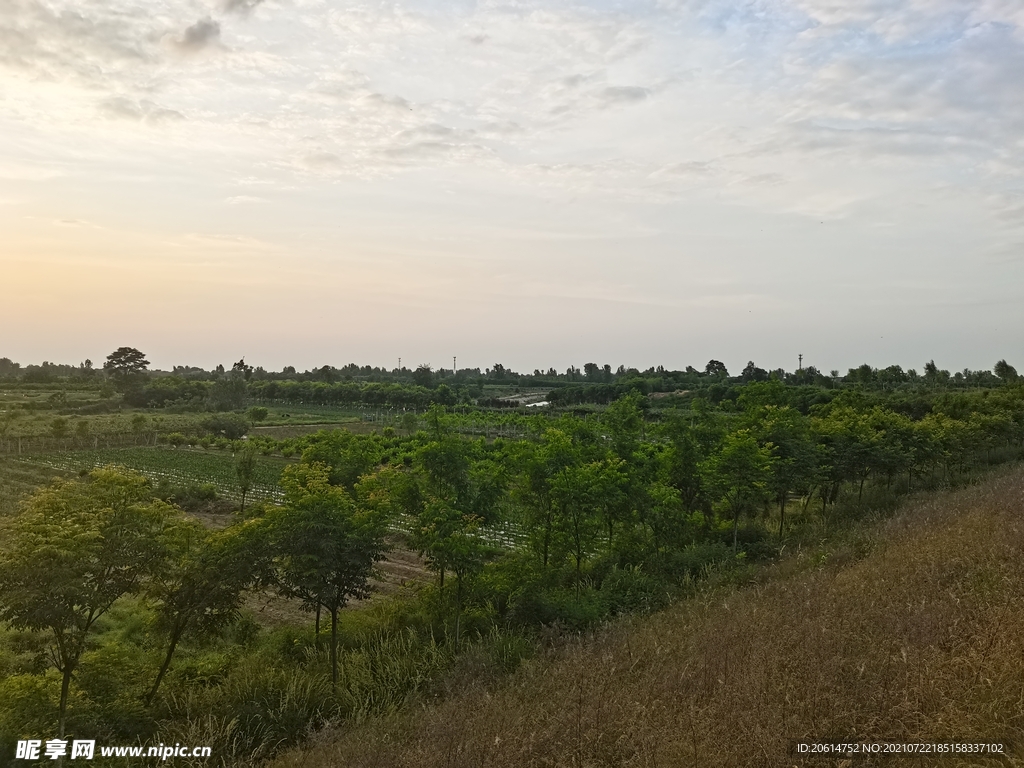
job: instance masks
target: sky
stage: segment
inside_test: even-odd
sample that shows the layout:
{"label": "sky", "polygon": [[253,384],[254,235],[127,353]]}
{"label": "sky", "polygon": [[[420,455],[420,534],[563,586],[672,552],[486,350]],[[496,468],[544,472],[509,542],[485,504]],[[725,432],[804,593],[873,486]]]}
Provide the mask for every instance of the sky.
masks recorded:
{"label": "sky", "polygon": [[155,366],[229,364],[240,357],[268,369],[360,364],[485,367],[497,362],[519,371],[598,364],[700,368],[713,357],[735,372],[751,360],[766,368],[814,365],[824,371],[860,365],[988,369],[1000,358],[1024,366],[1024,7],[1020,0],[649,0],[635,2],[227,0],[0,0],[0,354],[23,363],[100,361],[117,346],[137,346]]}

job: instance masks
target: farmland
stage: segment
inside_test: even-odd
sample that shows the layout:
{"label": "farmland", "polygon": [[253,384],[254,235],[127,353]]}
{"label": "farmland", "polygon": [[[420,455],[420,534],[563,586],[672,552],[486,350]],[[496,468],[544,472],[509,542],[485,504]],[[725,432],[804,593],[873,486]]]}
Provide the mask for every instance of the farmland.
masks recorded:
{"label": "farmland", "polygon": [[[179,486],[213,484],[221,495],[236,500],[239,496],[235,457],[232,453],[186,449],[177,449],[161,447],[139,447],[107,450],[87,450],[71,452],[42,454],[26,457],[14,463],[68,473],[75,473],[110,464],[123,466],[140,472],[155,482],[165,480]],[[261,456],[257,459],[251,496],[258,499],[275,500],[281,497],[279,484],[281,472],[288,462],[282,459]]]}

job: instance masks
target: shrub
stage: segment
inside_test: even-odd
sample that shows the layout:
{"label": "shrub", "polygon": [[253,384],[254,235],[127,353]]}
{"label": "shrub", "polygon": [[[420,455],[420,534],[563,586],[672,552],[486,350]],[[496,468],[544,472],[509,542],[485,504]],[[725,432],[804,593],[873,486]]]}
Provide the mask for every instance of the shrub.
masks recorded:
{"label": "shrub", "polygon": [[201,422],[202,427],[214,436],[221,436],[231,440],[238,440],[249,432],[250,422],[241,415],[230,413],[219,413],[208,417]]}
{"label": "shrub", "polygon": [[665,606],[669,600],[668,590],[657,578],[644,572],[637,565],[623,569],[616,568],[605,578],[600,588],[612,614],[649,613]]}

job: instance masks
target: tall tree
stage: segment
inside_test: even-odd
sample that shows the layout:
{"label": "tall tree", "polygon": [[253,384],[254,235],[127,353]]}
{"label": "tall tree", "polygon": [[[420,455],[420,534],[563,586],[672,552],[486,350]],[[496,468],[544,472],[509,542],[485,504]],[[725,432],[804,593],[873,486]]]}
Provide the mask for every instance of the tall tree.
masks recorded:
{"label": "tall tree", "polygon": [[793,492],[809,493],[818,471],[819,456],[808,430],[808,421],[792,407],[767,405],[750,414],[756,424],[752,427],[760,444],[770,449],[773,458],[769,483],[769,489],[779,506],[779,538],[784,536],[786,509],[789,495]]}
{"label": "tall tree", "polygon": [[1004,359],[1002,359],[996,363],[993,370],[994,374],[1007,383],[1013,382],[1017,380],[1018,374],[1015,368]]}
{"label": "tall tree", "polygon": [[7,522],[6,545],[0,555],[0,618],[16,628],[48,633],[52,640],[51,657],[62,678],[57,737],[64,737],[70,686],[87,641],[97,622],[121,596],[138,591],[141,582],[158,568],[165,555],[163,532],[173,513],[170,506],[154,498],[148,481],[141,475],[112,468],[92,470],[87,481],[59,481],[29,497],[20,515]]}
{"label": "tall tree", "polygon": [[143,353],[137,349],[129,347],[120,347],[107,356],[103,369],[108,372],[116,387],[123,392],[139,381],[149,366],[149,362]]}
{"label": "tall tree", "polygon": [[330,661],[332,685],[338,686],[338,613],[350,599],[368,597],[368,584],[374,564],[384,558],[387,513],[378,505],[358,506],[344,489],[331,485],[329,468],[324,463],[303,463],[286,467],[281,480],[287,504],[269,511],[264,519],[272,545],[278,588],[284,595],[300,599],[310,611],[322,605],[331,615]]}
{"label": "tall tree", "polygon": [[763,503],[767,495],[773,459],[770,446],[761,446],[748,430],[742,429],[726,435],[719,451],[710,457],[705,466],[707,484],[717,491],[717,495],[732,518],[733,550],[738,551],[738,523],[741,512],[750,512]]}
{"label": "tall tree", "polygon": [[577,602],[580,595],[582,563],[592,549],[601,527],[601,521],[598,514],[605,489],[611,487],[615,482],[609,475],[616,470],[606,462],[593,462],[586,464],[566,467],[555,476],[552,483],[552,495],[556,512],[556,524],[568,544],[575,568],[575,585]]}
{"label": "tall tree", "polygon": [[710,376],[723,377],[728,377],[728,372],[726,366],[718,360],[712,359],[707,364],[705,368],[705,374]]}
{"label": "tall tree", "polygon": [[251,521],[219,531],[210,531],[193,519],[179,520],[166,534],[169,554],[165,567],[161,568],[147,586],[146,593],[157,603],[158,625],[168,639],[164,659],[146,699],[147,704],[152,702],[169,668],[179,643],[186,633],[209,634],[227,625],[238,616],[244,590],[261,575],[265,549],[259,521]]}
{"label": "tall tree", "polygon": [[483,566],[484,546],[478,535],[481,518],[471,513],[465,513],[445,500],[436,497],[427,502],[419,516],[413,539],[414,545],[425,558],[428,566],[439,573],[450,569],[455,575],[456,608],[455,613],[454,644],[458,647],[460,640],[460,626],[465,582]]}
{"label": "tall tree", "polygon": [[254,445],[247,445],[240,451],[235,464],[235,471],[241,498],[240,512],[244,517],[246,498],[253,485],[257,463],[257,453]]}

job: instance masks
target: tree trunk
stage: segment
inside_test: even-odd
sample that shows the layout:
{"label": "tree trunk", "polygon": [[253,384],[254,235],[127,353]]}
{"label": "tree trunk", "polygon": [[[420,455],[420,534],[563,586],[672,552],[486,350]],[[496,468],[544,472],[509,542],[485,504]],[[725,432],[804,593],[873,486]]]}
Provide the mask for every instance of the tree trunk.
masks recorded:
{"label": "tree trunk", "polygon": [[548,508],[545,524],[545,530],[543,544],[543,565],[546,570],[549,560],[549,548],[552,523],[552,516],[550,508]]}
{"label": "tree trunk", "polygon": [[739,511],[738,506],[734,506],[733,523],[733,554],[735,555],[738,551],[738,523]]}
{"label": "tree trunk", "polygon": [[331,608],[331,641],[330,656],[332,671],[332,690],[336,691],[338,682],[338,659],[337,638],[338,608],[334,604]]}
{"label": "tree trunk", "polygon": [[59,707],[58,732],[58,738],[63,739],[65,735],[66,725],[66,713],[68,701],[70,685],[73,671],[73,665],[67,660],[64,667],[60,700]]}
{"label": "tree trunk", "polygon": [[787,493],[783,492],[780,498],[780,515],[779,538],[782,539],[784,532],[784,525]]}
{"label": "tree trunk", "polygon": [[809,505],[813,497],[814,488],[812,486],[805,498],[802,513],[806,515]]}
{"label": "tree trunk", "polygon": [[456,577],[457,584],[456,593],[456,606],[455,629],[455,647],[456,653],[459,649],[460,641],[461,598],[462,590],[462,576],[457,572]]}
{"label": "tree trunk", "polygon": [[321,608],[322,606],[318,603],[316,607],[315,618],[315,637],[316,645],[319,646],[319,642],[321,627]]}
{"label": "tree trunk", "polygon": [[146,697],[145,702],[147,706],[151,705],[166,673],[167,672],[177,645],[184,627],[177,631],[172,636],[166,655],[152,688]]}
{"label": "tree trunk", "polygon": [[578,605],[580,598],[581,566],[581,555],[578,549],[575,556],[576,566],[575,590],[576,602]]}

